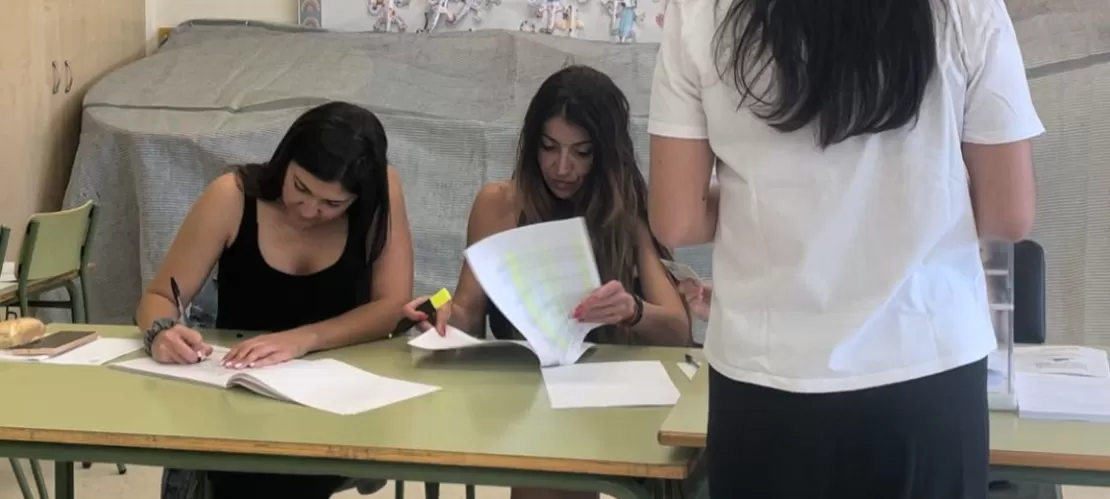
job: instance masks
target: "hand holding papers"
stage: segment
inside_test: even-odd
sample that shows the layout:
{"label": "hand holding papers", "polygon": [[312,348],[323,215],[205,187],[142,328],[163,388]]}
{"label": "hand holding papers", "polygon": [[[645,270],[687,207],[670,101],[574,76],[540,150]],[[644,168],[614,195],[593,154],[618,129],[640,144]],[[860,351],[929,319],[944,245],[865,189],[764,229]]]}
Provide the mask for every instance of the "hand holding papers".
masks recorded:
{"label": "hand holding papers", "polygon": [[566,220],[529,225],[493,235],[471,246],[465,253],[468,264],[488,297],[523,335],[543,366],[570,364],[580,357],[585,336],[600,324],[579,322],[571,316],[582,299],[602,284],[583,218]]}

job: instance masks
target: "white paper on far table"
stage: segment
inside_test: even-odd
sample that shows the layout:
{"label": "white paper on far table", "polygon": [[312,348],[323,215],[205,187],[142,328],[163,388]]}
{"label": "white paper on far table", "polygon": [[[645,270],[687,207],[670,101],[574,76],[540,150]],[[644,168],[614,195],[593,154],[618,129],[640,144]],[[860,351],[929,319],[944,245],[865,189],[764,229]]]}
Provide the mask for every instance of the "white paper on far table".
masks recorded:
{"label": "white paper on far table", "polygon": [[1102,377],[1076,376],[1018,372],[1015,382],[1020,417],[1029,419],[1110,422],[1110,378]]}
{"label": "white paper on far table", "polygon": [[[441,336],[434,330],[427,331],[409,341],[408,345],[414,348],[430,351],[436,351],[505,346],[522,347],[534,353],[536,352],[526,340],[519,340],[483,339],[476,338],[451,326],[447,326],[445,335]],[[584,341],[580,346],[577,352],[571,354],[567,357],[572,363],[576,361],[587,351],[595,345]]]}
{"label": "white paper on far table", "polygon": [[1013,358],[1014,370],[1018,372],[1095,377],[1110,377],[1110,361],[1105,350],[1097,348],[1074,346],[1048,345],[1043,346],[1022,346],[1014,348]]}
{"label": "white paper on far table", "polygon": [[15,262],[5,261],[0,267],[0,283],[7,282],[16,282],[15,267]]}
{"label": "white paper on far table", "polygon": [[572,317],[573,311],[582,300],[601,285],[596,262],[584,220],[579,218],[528,225],[493,235],[474,244],[465,251],[466,260],[486,294],[529,343],[543,366],[571,364],[580,356],[580,348],[587,334],[601,324],[581,323]]}
{"label": "white paper on far table", "polygon": [[543,368],[542,373],[547,394],[553,408],[559,409],[570,408],[655,406],[669,406],[677,403],[680,393],[660,361],[628,361],[624,362],[586,363]]}

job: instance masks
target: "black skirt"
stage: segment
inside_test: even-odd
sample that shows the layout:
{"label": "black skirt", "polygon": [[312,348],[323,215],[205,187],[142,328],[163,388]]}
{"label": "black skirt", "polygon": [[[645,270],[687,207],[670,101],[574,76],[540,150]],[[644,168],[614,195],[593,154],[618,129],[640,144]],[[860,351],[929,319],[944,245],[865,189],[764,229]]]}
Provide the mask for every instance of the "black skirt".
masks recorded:
{"label": "black skirt", "polygon": [[989,456],[989,424],[986,359],[945,372],[906,382],[857,391],[814,394],[793,393],[735,381],[711,370],[707,448],[710,496],[716,499],[987,499]]}

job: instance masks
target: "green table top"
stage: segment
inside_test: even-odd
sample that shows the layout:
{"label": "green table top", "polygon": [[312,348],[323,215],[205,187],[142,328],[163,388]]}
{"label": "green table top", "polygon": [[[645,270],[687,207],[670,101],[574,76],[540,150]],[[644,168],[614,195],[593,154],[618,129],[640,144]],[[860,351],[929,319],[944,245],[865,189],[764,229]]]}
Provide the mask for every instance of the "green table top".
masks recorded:
{"label": "green table top", "polygon": [[[267,398],[241,390],[227,390],[121,371],[107,366],[89,367],[0,362],[0,378],[4,379],[4,406],[0,413],[0,440],[351,459],[657,478],[685,478],[698,451],[663,446],[656,441],[656,434],[670,407],[551,410],[535,358],[524,349],[497,348],[463,352],[415,353],[400,338],[324,353],[377,374],[443,387],[437,392],[355,416],[341,416]],[[676,367],[685,350],[673,348],[599,346],[585,361],[661,359],[681,392],[691,385]],[[49,329],[95,329],[106,337],[138,337],[135,327],[54,324]],[[230,346],[237,340],[232,333],[212,332],[205,337],[215,344]]]}
{"label": "green table top", "polygon": [[[1110,424],[1078,422],[1025,420],[1010,412],[992,412],[990,417],[991,431],[991,462],[995,465],[1083,470],[1110,471]],[[706,439],[708,400],[708,369],[703,368],[695,375],[690,386],[684,387],[680,401],[671,410],[658,432],[658,440],[663,445],[692,448],[704,448]]]}

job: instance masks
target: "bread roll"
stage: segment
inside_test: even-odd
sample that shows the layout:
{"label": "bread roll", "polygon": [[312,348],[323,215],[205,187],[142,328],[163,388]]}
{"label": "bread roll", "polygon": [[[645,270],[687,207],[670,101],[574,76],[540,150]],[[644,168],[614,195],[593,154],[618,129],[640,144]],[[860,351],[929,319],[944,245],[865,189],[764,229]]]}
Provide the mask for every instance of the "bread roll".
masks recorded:
{"label": "bread roll", "polygon": [[0,322],[0,349],[6,349],[32,341],[41,338],[45,332],[45,324],[36,318],[21,318],[16,319]]}

